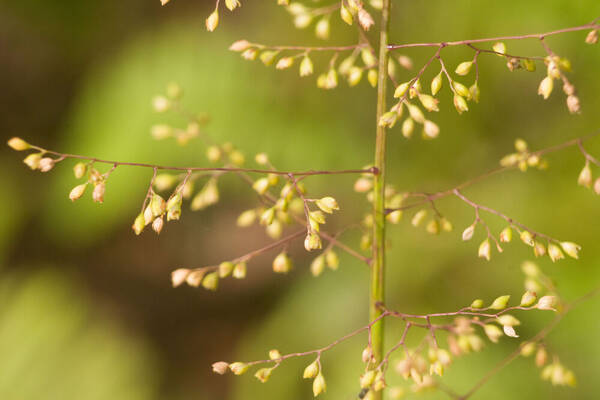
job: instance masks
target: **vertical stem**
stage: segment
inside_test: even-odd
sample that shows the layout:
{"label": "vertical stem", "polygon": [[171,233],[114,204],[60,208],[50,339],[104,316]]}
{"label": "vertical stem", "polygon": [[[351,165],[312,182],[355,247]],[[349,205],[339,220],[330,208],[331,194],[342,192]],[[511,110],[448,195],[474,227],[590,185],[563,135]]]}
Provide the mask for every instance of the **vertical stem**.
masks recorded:
{"label": "vertical stem", "polygon": [[[370,321],[375,320],[382,312],[377,303],[384,302],[385,242],[385,198],[384,194],[385,184],[385,166],[386,132],[385,127],[379,125],[379,120],[386,110],[386,90],[388,62],[388,40],[390,5],[391,0],[383,0],[380,33],[377,96],[377,107],[375,159],[374,165],[379,171],[374,178],[374,203],[373,214],[374,220],[373,243],[373,253],[371,270],[370,295]],[[372,350],[377,364],[383,359],[384,319],[380,319],[371,329],[372,339]],[[378,400],[382,399],[382,390],[374,393],[374,399]]]}

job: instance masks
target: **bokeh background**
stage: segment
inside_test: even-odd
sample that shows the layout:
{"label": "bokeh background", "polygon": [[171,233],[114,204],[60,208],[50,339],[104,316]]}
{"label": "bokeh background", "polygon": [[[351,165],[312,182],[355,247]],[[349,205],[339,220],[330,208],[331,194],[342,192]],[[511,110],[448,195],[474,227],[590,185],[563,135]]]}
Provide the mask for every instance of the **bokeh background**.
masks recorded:
{"label": "bokeh background", "polygon": [[[66,197],[75,183],[68,160],[46,175],[27,170],[17,153],[0,148],[0,399],[311,399],[311,385],[299,376],[308,359],[283,364],[267,384],[261,384],[249,374],[239,377],[212,375],[209,365],[216,360],[259,360],[273,347],[285,352],[315,349],[366,323],[367,271],[358,261],[342,255],[340,269],[315,279],[308,270],[309,259],[294,246],[296,269],[285,277],[270,272],[270,254],[252,262],[246,281],[224,280],[218,292],[170,287],[169,272],[176,267],[209,265],[264,245],[269,240],[260,229],[236,229],[235,217],[257,201],[250,190],[232,176],[221,179],[221,203],[198,214],[185,209],[182,221],[168,225],[159,238],[148,232],[137,238],[129,229],[145,193],[150,171],[121,167],[110,177],[104,205],[97,206],[88,197],[73,204]],[[199,141],[185,147],[150,139],[150,125],[164,120],[152,113],[149,100],[173,80],[185,89],[185,107],[212,116],[207,130],[218,140],[233,142],[249,156],[264,150],[281,170],[356,168],[369,163],[372,157],[375,91],[364,82],[351,90],[343,83],[334,92],[317,90],[314,77],[300,79],[295,68],[283,72],[242,60],[226,47],[239,38],[272,44],[320,44],[311,31],[295,30],[287,13],[274,2],[246,2],[233,14],[222,12],[220,26],[214,34],[204,32],[204,19],[214,6],[208,2],[175,0],[163,8],[158,0],[21,1],[0,3],[0,130],[3,142],[15,135],[45,147],[111,159],[204,166],[204,148]],[[598,130],[600,47],[584,45],[584,31],[547,39],[553,49],[573,62],[572,80],[579,90],[584,114],[569,115],[558,87],[547,102],[535,93],[544,73],[509,72],[498,57],[481,57],[481,102],[464,115],[457,115],[447,94],[442,96],[442,110],[435,118],[442,130],[437,141],[405,140],[397,128],[389,133],[389,178],[399,190],[442,190],[496,166],[500,157],[511,151],[514,139],[522,136],[534,149],[548,146]],[[532,257],[529,249],[515,242],[486,262],[476,257],[478,240],[463,244],[459,233],[473,220],[472,209],[449,198],[437,204],[457,229],[435,238],[405,222],[390,228],[388,304],[403,311],[419,313],[454,310],[479,297],[490,300],[504,293],[518,298],[524,289],[520,263]],[[555,280],[565,299],[573,299],[600,284],[599,200],[597,195],[575,184],[584,159],[573,148],[549,156],[549,171],[507,172],[464,191],[471,198],[501,210],[539,231],[582,244],[581,261],[539,259],[540,268]],[[586,23],[600,15],[598,1],[433,1],[394,1],[393,40],[399,42],[449,40],[544,31]],[[600,325],[597,315],[600,297],[577,307],[548,338],[548,346],[578,375],[578,389],[554,388],[541,380],[530,359],[518,359],[483,388],[474,398],[596,399],[599,391]],[[323,356],[329,399],[355,399],[364,335]],[[331,220],[331,230],[356,222],[368,206],[363,197],[352,192],[352,177],[316,177],[306,181],[312,194],[330,194],[339,199],[343,210]],[[500,344],[455,362],[444,382],[462,392],[517,345],[504,339]],[[548,313],[528,314],[519,333],[530,337],[552,318]],[[333,18],[332,43],[354,43],[354,30]],[[517,54],[544,54],[536,41],[507,45]],[[451,67],[471,57],[469,50],[454,48],[444,56]],[[419,66],[429,55],[429,49],[406,51]],[[585,144],[591,153],[600,156],[600,139]],[[392,323],[387,338],[391,343],[401,332]],[[498,232],[504,225],[490,215],[486,220]],[[359,236],[350,232],[344,239],[357,247]],[[328,59],[315,57],[316,69],[325,68]],[[446,398],[437,392],[423,398]]]}

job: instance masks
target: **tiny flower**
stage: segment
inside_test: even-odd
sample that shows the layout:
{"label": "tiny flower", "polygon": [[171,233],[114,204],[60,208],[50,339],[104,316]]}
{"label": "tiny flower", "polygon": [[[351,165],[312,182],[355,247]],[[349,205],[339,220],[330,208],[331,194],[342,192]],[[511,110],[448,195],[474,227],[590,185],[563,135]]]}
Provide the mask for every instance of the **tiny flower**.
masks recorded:
{"label": "tiny flower", "polygon": [[582,247],[576,244],[577,243],[569,242],[561,242],[560,244],[562,248],[566,254],[573,258],[578,259],[578,253],[581,248]]}
{"label": "tiny flower", "polygon": [[510,298],[510,295],[504,295],[495,299],[491,305],[489,307],[490,309],[497,310],[501,310],[507,307],[508,302]]}
{"label": "tiny flower", "polygon": [[304,369],[303,376],[304,379],[310,379],[314,378],[318,375],[319,371],[319,365],[317,361],[315,360]]}
{"label": "tiny flower", "polygon": [[216,362],[212,364],[212,368],[213,372],[214,372],[221,375],[225,374],[228,370],[229,365],[227,362],[219,361],[221,362]]}
{"label": "tiny flower", "polygon": [[491,249],[490,242],[489,238],[486,238],[480,245],[478,251],[478,255],[480,258],[484,258],[488,261],[490,260],[491,256]]}
{"label": "tiny flower", "polygon": [[85,174],[87,170],[87,166],[84,163],[80,162],[76,164],[75,165],[73,169],[73,170],[75,178],[78,179],[82,178]]}
{"label": "tiny flower", "polygon": [[235,42],[229,47],[229,50],[237,52],[243,51],[250,47],[251,43],[246,40],[239,40]]}
{"label": "tiny flower", "polygon": [[246,60],[255,60],[258,55],[258,51],[256,49],[252,48],[248,48],[241,53],[242,58],[243,58]]}
{"label": "tiny flower", "polygon": [[246,364],[242,362],[236,362],[229,364],[229,369],[236,375],[241,375],[245,373],[248,369],[250,367]]}
{"label": "tiny flower", "polygon": [[261,368],[256,372],[254,376],[261,382],[263,383],[267,382],[270,377],[272,373],[272,368]]}
{"label": "tiny flower", "polygon": [[403,136],[407,139],[411,137],[414,130],[414,120],[409,117],[404,120],[404,121],[401,128]]}
{"label": "tiny flower", "polygon": [[526,291],[523,295],[521,299],[520,306],[524,307],[528,307],[533,305],[537,299],[537,297],[535,293],[530,291]]}
{"label": "tiny flower", "polygon": [[593,178],[592,177],[592,172],[591,170],[589,161],[586,160],[585,166],[584,167],[581,171],[578,177],[578,184],[585,187],[589,188],[591,187]]}
{"label": "tiny flower", "polygon": [[490,324],[486,324],[485,326],[484,324],[484,332],[493,343],[497,343],[499,339],[499,338],[503,336],[503,333],[498,326]]}
{"label": "tiny flower", "polygon": [[329,268],[332,270],[337,270],[339,266],[339,258],[337,254],[337,253],[332,250],[328,250],[325,254],[325,258],[328,269]]}
{"label": "tiny flower", "polygon": [[457,67],[455,71],[456,74],[463,76],[467,75],[470,71],[473,65],[473,61],[467,61],[460,63]]}
{"label": "tiny flower", "polygon": [[373,359],[373,354],[371,346],[368,346],[363,350],[362,355],[362,360],[364,363],[368,363],[372,361]]}
{"label": "tiny flower", "polygon": [[141,233],[144,228],[146,224],[145,223],[144,213],[142,211],[136,218],[133,223],[132,228],[134,231],[136,235],[142,234]]}
{"label": "tiny flower", "polygon": [[546,76],[541,82],[538,89],[538,94],[542,96],[546,100],[550,95],[553,89],[553,80],[550,76]]}
{"label": "tiny flower", "polygon": [[206,20],[206,29],[210,32],[214,31],[218,25],[219,21],[219,16],[218,11],[216,8],[209,16]]}
{"label": "tiny flower", "polygon": [[534,255],[537,257],[544,256],[546,253],[546,248],[544,244],[538,241],[535,241],[534,248]]}
{"label": "tiny flower", "polygon": [[406,103],[407,108],[409,112],[410,116],[415,122],[423,124],[425,122],[425,118],[423,113],[419,107],[408,103]]}
{"label": "tiny flower", "polygon": [[44,157],[39,160],[39,162],[38,167],[41,172],[47,172],[53,169],[53,168],[55,164],[55,160],[49,157]]}
{"label": "tiny flower", "polygon": [[353,66],[349,68],[348,73],[348,84],[351,86],[355,86],[359,83],[362,78],[363,72],[363,68],[357,67],[358,66]]}
{"label": "tiny flower", "polygon": [[190,270],[185,268],[180,268],[173,271],[172,270],[171,277],[172,286],[177,287],[179,286],[186,281],[186,279],[190,272]]}
{"label": "tiny flower", "polygon": [[291,260],[287,254],[288,253],[284,251],[277,255],[276,257],[273,261],[272,267],[274,272],[279,273],[288,273],[292,268],[292,264]]}
{"label": "tiny flower", "polygon": [[273,223],[275,216],[275,209],[272,207],[266,210],[261,214],[260,219],[260,224],[266,226],[267,226]]}
{"label": "tiny flower", "polygon": [[442,72],[440,71],[431,82],[431,92],[434,96],[438,93],[442,86],[443,79],[442,78]]}
{"label": "tiny flower", "polygon": [[371,15],[363,8],[361,8],[358,13],[358,19],[359,23],[364,30],[368,31],[370,28],[374,23],[374,21]]}
{"label": "tiny flower", "polygon": [[9,139],[7,143],[9,147],[11,147],[13,150],[20,151],[26,150],[30,148],[30,145],[22,139],[17,137],[12,137],[14,138]]}
{"label": "tiny flower", "polygon": [[516,332],[513,326],[505,325],[503,327],[504,334],[510,337],[516,338],[520,337],[519,336]]}
{"label": "tiny flower", "polygon": [[313,64],[311,60],[308,56],[305,56],[300,64],[300,76],[302,77],[310,75],[313,73]]}
{"label": "tiny flower", "polygon": [[247,210],[245,211],[239,215],[236,221],[237,225],[241,227],[247,227],[253,224],[256,219],[256,211],[254,210]]}
{"label": "tiny flower", "polygon": [[332,197],[329,196],[316,200],[316,205],[323,211],[330,214],[335,210],[339,210],[339,207],[337,201]]}
{"label": "tiny flower", "polygon": [[236,264],[235,265],[232,273],[232,277],[237,279],[241,279],[245,278],[246,274],[246,263],[244,262],[240,262]]}
{"label": "tiny flower", "polygon": [[507,314],[504,314],[496,318],[501,325],[512,326],[516,326],[520,325],[520,321],[518,319],[511,315]]}
{"label": "tiny flower", "polygon": [[548,246],[548,254],[550,258],[553,262],[556,262],[557,260],[564,259],[564,255],[562,251],[559,246],[551,242]]}
{"label": "tiny flower", "polygon": [[430,112],[435,111],[439,111],[438,104],[439,102],[440,101],[429,95],[425,94],[419,94],[419,99],[424,108]]}
{"label": "tiny flower", "polygon": [[508,226],[502,230],[499,236],[500,241],[504,243],[510,242],[512,239],[512,230],[510,226]]}
{"label": "tiny flower", "polygon": [[78,185],[72,189],[69,195],[70,201],[74,201],[80,198],[84,193],[88,183]]}
{"label": "tiny flower", "polygon": [[521,352],[520,352],[522,356],[527,357],[531,356],[535,351],[536,349],[536,343],[534,342],[526,342],[528,343],[524,343],[521,347]]}
{"label": "tiny flower", "polygon": [[377,86],[378,78],[378,74],[377,70],[373,68],[374,69],[369,69],[367,75],[367,79],[369,83],[373,88]]}
{"label": "tiny flower", "polygon": [[536,306],[537,309],[542,310],[550,310],[555,311],[555,307],[557,303],[557,297],[548,295],[541,298],[540,298]]}
{"label": "tiny flower", "polygon": [[326,391],[326,383],[323,375],[319,372],[319,373],[316,377],[313,382],[313,393],[315,397],[319,395],[321,393]]}
{"label": "tiny flower", "polygon": [[293,64],[294,59],[291,57],[284,57],[279,60],[276,65],[276,69],[283,70],[281,69],[286,69],[292,66]]}
{"label": "tiny flower", "polygon": [[275,58],[279,52],[277,51],[265,51],[261,53],[259,57],[261,61],[265,66],[269,66],[274,62]]}
{"label": "tiny flower", "polygon": [[205,276],[202,282],[202,286],[207,290],[216,291],[218,287],[219,278],[218,273],[217,271],[210,273]]}
{"label": "tiny flower", "polygon": [[469,88],[470,97],[477,103],[479,102],[480,96],[480,89],[477,82],[476,82],[471,86]]}
{"label": "tiny flower", "polygon": [[471,225],[464,230],[462,234],[462,240],[465,241],[469,241],[473,237],[475,229],[475,224]]}
{"label": "tiny flower", "polygon": [[411,83],[412,82],[404,82],[397,86],[394,92],[394,98],[399,98],[403,97],[409,88]]}
{"label": "tiny flower", "polygon": [[152,223],[152,229],[158,234],[160,234],[162,230],[164,225],[164,221],[162,217],[156,217]]}

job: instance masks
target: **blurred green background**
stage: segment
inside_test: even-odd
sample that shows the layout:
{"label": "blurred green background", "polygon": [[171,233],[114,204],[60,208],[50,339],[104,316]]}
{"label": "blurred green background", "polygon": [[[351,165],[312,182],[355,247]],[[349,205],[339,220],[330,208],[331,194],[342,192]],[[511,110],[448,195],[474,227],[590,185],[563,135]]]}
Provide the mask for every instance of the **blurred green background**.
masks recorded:
{"label": "blurred green background", "polygon": [[[168,224],[159,239],[150,232],[136,238],[129,229],[145,193],[150,171],[121,167],[110,177],[104,205],[97,206],[87,198],[72,204],[66,196],[75,184],[68,161],[43,176],[24,167],[19,154],[0,148],[0,299],[0,399],[311,399],[311,386],[299,376],[308,359],[291,361],[278,368],[268,384],[261,384],[249,374],[241,377],[214,376],[209,369],[212,361],[261,359],[271,347],[284,352],[313,350],[365,324],[368,274],[363,264],[343,255],[340,269],[314,280],[308,270],[309,259],[296,249],[296,269],[286,277],[270,273],[270,255],[251,262],[249,277],[242,281],[224,280],[217,294],[189,288],[170,289],[169,273],[174,267],[208,265],[242,254],[269,242],[261,230],[234,228],[238,213],[256,204],[254,194],[232,176],[221,180],[222,201],[211,209],[193,214],[186,209],[181,222]],[[335,91],[317,90],[314,77],[300,79],[295,68],[283,72],[245,61],[226,49],[236,39],[272,44],[320,44],[311,32],[293,29],[289,15],[274,2],[246,2],[233,14],[222,12],[220,26],[213,35],[204,31],[204,19],[214,6],[210,2],[174,0],[165,8],[157,1],[21,1],[0,3],[0,129],[3,141],[15,135],[47,148],[127,161],[205,165],[204,148],[198,141],[186,147],[150,139],[149,126],[162,120],[151,112],[150,99],[173,80],[185,89],[184,105],[209,114],[212,120],[207,129],[217,140],[233,142],[249,156],[264,150],[278,168],[291,170],[357,168],[372,160],[375,91],[364,82],[350,90],[343,81]],[[389,180],[401,191],[433,191],[448,188],[493,167],[520,136],[537,149],[598,130],[600,47],[584,45],[584,31],[547,39],[554,51],[572,60],[574,72],[570,75],[582,101],[583,115],[569,115],[558,87],[547,102],[535,93],[544,73],[509,72],[498,57],[481,57],[481,102],[461,117],[452,109],[450,96],[443,94],[440,114],[433,117],[442,129],[436,141],[404,140],[398,127],[389,133]],[[473,219],[472,210],[450,198],[437,204],[457,229],[435,238],[405,222],[390,228],[388,305],[401,311],[419,313],[455,310],[479,297],[490,300],[503,293],[519,297],[523,290],[520,262],[533,256],[525,246],[513,243],[489,262],[476,258],[478,240],[463,244],[459,234]],[[575,183],[584,160],[573,148],[549,156],[549,171],[507,172],[464,191],[472,199],[498,209],[541,232],[582,244],[581,261],[540,259],[538,264],[555,280],[565,299],[574,299],[600,283],[599,198]],[[394,1],[392,41],[403,42],[451,40],[544,31],[583,24],[600,15],[598,1]],[[578,375],[578,389],[554,388],[539,379],[531,360],[518,359],[486,385],[474,398],[596,399],[600,390],[597,372],[600,351],[597,297],[574,310],[548,338],[548,346]],[[329,399],[355,399],[363,335],[323,356]],[[316,177],[306,181],[312,193],[338,197],[343,210],[331,220],[331,230],[356,222],[368,204],[352,190],[352,177]],[[514,341],[503,340],[483,353],[458,359],[443,381],[462,392],[516,346]],[[529,338],[551,319],[550,314],[526,315],[519,333]],[[333,17],[331,43],[354,43],[356,32]],[[469,50],[456,48],[445,51],[445,60],[451,68],[473,55]],[[536,41],[507,44],[517,54],[544,54]],[[430,56],[430,50],[407,50],[418,67]],[[391,324],[387,336],[390,343],[398,340],[399,327]],[[585,145],[592,154],[600,156],[600,139]],[[491,216],[485,219],[498,232],[504,224]],[[324,69],[328,59],[315,57],[316,70]],[[346,241],[357,247],[359,237],[349,234]],[[426,82],[438,71],[436,67],[426,74]],[[446,398],[437,392],[423,398]],[[415,72],[402,72],[405,81]]]}

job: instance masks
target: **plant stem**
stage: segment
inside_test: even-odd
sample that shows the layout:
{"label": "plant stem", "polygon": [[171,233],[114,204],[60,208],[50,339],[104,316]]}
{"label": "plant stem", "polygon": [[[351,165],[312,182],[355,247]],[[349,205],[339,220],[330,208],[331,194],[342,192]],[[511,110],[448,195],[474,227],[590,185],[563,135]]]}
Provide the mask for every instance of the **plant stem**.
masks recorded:
{"label": "plant stem", "polygon": [[[374,176],[374,200],[373,217],[374,221],[372,266],[370,288],[370,320],[374,321],[383,313],[378,304],[384,302],[385,252],[385,198],[384,194],[385,184],[385,166],[386,132],[385,127],[379,125],[379,120],[386,110],[386,91],[388,60],[388,43],[389,19],[391,4],[391,0],[383,0],[381,19],[379,50],[377,97],[377,106],[375,158],[374,166],[378,169],[379,173]],[[372,350],[376,365],[383,360],[384,322],[382,318],[371,328],[371,340]],[[374,393],[374,400],[382,399],[382,391]]]}

